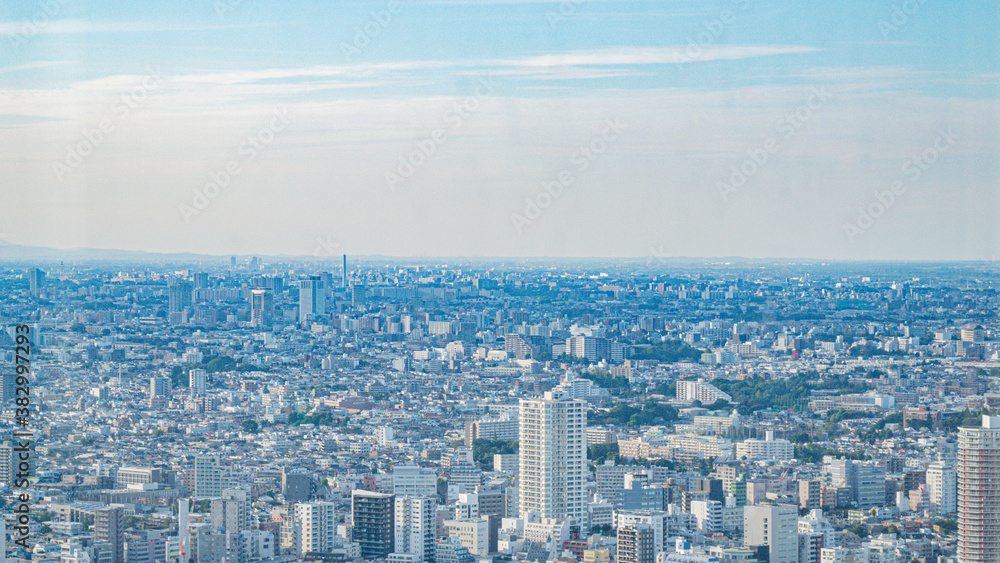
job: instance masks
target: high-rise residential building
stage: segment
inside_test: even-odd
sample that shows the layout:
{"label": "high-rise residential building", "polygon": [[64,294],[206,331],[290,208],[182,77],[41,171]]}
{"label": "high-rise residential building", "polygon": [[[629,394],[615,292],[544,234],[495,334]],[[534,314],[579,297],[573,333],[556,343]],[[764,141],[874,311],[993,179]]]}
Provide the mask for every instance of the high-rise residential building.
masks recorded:
{"label": "high-rise residential building", "polygon": [[44,285],[46,274],[45,272],[37,268],[30,268],[27,273],[29,284],[30,293],[35,297],[39,296]]}
{"label": "high-rise residential building", "polygon": [[496,419],[486,419],[475,421],[466,421],[465,426],[465,443],[466,447],[472,447],[475,440],[479,439],[494,440],[513,441],[519,439],[519,422],[516,416],[506,415]]}
{"label": "high-rise residential building", "polygon": [[273,321],[274,301],[272,292],[265,289],[251,290],[251,318],[251,325],[255,327],[267,327],[272,325]]}
{"label": "high-rise residential building", "polygon": [[397,496],[395,500],[394,529],[394,552],[398,554],[408,554],[414,556],[414,560],[420,562],[434,562],[436,553],[435,544],[436,520],[436,499],[431,497]]}
{"label": "high-rise residential building", "polygon": [[747,546],[752,548],[767,546],[769,554],[769,563],[798,563],[799,552],[798,537],[798,507],[791,505],[755,505],[744,507],[744,541]]}
{"label": "high-rise residential building", "polygon": [[125,532],[124,527],[124,509],[119,507],[95,509],[94,518],[94,541],[110,544],[111,563],[124,563]]}
{"label": "high-rise residential building", "polygon": [[886,487],[885,468],[883,464],[874,461],[858,463],[856,469],[856,481],[852,486],[852,494],[857,502],[858,508],[865,509],[885,505]]}
{"label": "high-rise residential building", "polygon": [[204,454],[195,456],[194,465],[194,477],[193,488],[194,496],[201,499],[218,497],[222,497],[222,493],[229,485],[229,470],[221,466],[218,454]]}
{"label": "high-rise residential building", "polygon": [[668,522],[670,518],[667,513],[661,510],[657,511],[641,510],[637,511],[615,510],[613,513],[613,523],[619,530],[623,527],[635,527],[645,525],[649,526],[653,533],[653,546],[654,554],[664,551],[667,547],[666,542],[669,538],[664,537],[665,533],[670,531],[671,526]]}
{"label": "high-rise residential building", "polygon": [[166,397],[170,395],[172,390],[172,385],[170,377],[154,376],[150,378],[150,395],[154,397]]}
{"label": "high-rise residential building", "polygon": [[847,488],[850,492],[851,500],[856,503],[858,508],[867,509],[885,504],[885,467],[882,463],[874,462],[861,462],[844,459],[832,459],[825,463],[825,471],[829,474],[833,486]]}
{"label": "high-rise residential building", "polygon": [[764,460],[769,461],[787,461],[793,459],[794,455],[794,446],[788,440],[780,439],[775,439],[773,431],[767,430],[765,440],[755,439],[752,438],[736,444],[736,455],[737,459],[744,459],[752,461]]}
{"label": "high-rise residential building", "polygon": [[704,404],[709,405],[720,399],[730,402],[732,401],[732,397],[714,386],[700,379],[696,381],[676,381],[676,397],[678,401],[689,402],[699,401]]}
{"label": "high-rise residential building", "polygon": [[209,287],[209,274],[206,272],[197,272],[193,274],[193,284],[195,289],[203,289]]}
{"label": "high-rise residential building", "polygon": [[299,320],[303,321],[311,317],[316,317],[325,313],[325,296],[324,285],[321,277],[312,275],[309,279],[299,280]]}
{"label": "high-rise residential building", "polygon": [[210,503],[212,526],[215,531],[222,530],[222,533],[229,533],[238,534],[250,528],[248,519],[250,504],[249,492],[241,489],[224,489],[221,498],[213,498]]}
{"label": "high-rise residential building", "polygon": [[311,502],[294,504],[294,519],[296,527],[296,545],[300,556],[310,553],[331,553],[335,546],[337,522],[335,511],[335,503],[329,502]]}
{"label": "high-rise residential building", "polygon": [[958,540],[957,558],[960,563],[1000,562],[1000,416],[983,416],[981,427],[959,427],[958,445],[957,482]]}
{"label": "high-rise residential building", "polygon": [[189,382],[190,394],[193,396],[206,396],[207,376],[207,372],[203,369],[191,369],[189,373]]}
{"label": "high-rise residential building", "polygon": [[930,509],[938,515],[953,513],[957,510],[957,474],[955,468],[943,461],[937,461],[928,466],[926,473],[926,481],[929,497]]}
{"label": "high-rise residential building", "polygon": [[531,512],[538,512],[543,518],[556,518],[573,517],[579,524],[585,521],[587,502],[585,486],[587,476],[586,425],[586,402],[581,400],[567,400],[562,393],[548,391],[542,399],[521,400],[519,419],[519,467],[520,487],[519,510],[522,518]]}
{"label": "high-rise residential building", "polygon": [[0,445],[0,483],[5,484],[8,488],[13,488],[14,479],[17,472],[17,457],[12,446],[8,444]]}
{"label": "high-rise residential building", "polygon": [[652,527],[644,523],[631,525],[619,526],[617,533],[617,549],[616,562],[621,563],[654,563],[655,559],[654,538],[654,531]]}
{"label": "high-rise residential building", "polygon": [[393,470],[393,492],[398,496],[425,497],[437,497],[437,475],[434,469],[415,466],[408,466],[394,465]]}
{"label": "high-rise residential building", "polygon": [[691,512],[697,520],[698,524],[698,529],[703,533],[708,534],[723,531],[723,504],[717,501],[709,500],[696,500],[691,502]]}
{"label": "high-rise residential building", "polygon": [[819,480],[814,479],[812,480],[803,480],[799,481],[799,494],[800,508],[811,510],[821,508],[821,484]]}
{"label": "high-rise residential building", "polygon": [[192,295],[193,287],[190,282],[180,280],[176,280],[168,285],[168,312],[180,312],[190,308],[192,303]]}
{"label": "high-rise residential building", "polygon": [[352,512],[353,538],[360,546],[362,559],[385,559],[389,554],[394,552],[394,522],[395,508],[394,504],[395,496],[391,494],[386,494],[360,490],[354,490],[352,494]]}

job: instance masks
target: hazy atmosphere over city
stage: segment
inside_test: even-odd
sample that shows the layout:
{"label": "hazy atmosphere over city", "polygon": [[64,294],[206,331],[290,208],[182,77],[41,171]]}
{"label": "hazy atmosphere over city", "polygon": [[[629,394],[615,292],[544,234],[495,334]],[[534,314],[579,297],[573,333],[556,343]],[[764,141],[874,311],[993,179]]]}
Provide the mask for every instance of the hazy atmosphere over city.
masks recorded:
{"label": "hazy atmosphere over city", "polygon": [[1000,5],[994,0],[658,0],[25,0],[0,7],[0,563],[1000,563]]}
{"label": "hazy atmosphere over city", "polygon": [[91,247],[166,252],[310,255],[320,240],[352,254],[403,256],[646,256],[651,247],[671,256],[804,257],[838,259],[996,259],[999,240],[1000,134],[998,12],[991,2],[786,2],[768,1],[433,0],[424,2],[322,2],[233,0],[101,2],[50,0],[6,3],[0,10],[0,168],[6,188],[0,225],[8,243],[63,248]]}

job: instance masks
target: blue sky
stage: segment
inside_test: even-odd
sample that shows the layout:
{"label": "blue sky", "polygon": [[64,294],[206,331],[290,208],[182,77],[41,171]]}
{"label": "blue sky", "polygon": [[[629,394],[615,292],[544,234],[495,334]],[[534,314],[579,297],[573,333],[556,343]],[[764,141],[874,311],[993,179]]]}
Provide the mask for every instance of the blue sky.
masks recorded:
{"label": "blue sky", "polygon": [[[0,211],[0,230],[10,243],[216,253],[357,254],[420,255],[642,256],[649,255],[920,259],[1000,257],[1000,155],[998,8],[990,3],[940,0],[817,2],[738,0],[715,2],[432,0],[424,2],[266,2],[257,0],[92,2],[51,0],[7,4],[0,11],[0,163],[10,204]],[[229,178],[213,198],[202,194],[234,162]],[[568,182],[554,197],[551,185],[561,175]],[[899,194],[881,197],[896,181]]]}

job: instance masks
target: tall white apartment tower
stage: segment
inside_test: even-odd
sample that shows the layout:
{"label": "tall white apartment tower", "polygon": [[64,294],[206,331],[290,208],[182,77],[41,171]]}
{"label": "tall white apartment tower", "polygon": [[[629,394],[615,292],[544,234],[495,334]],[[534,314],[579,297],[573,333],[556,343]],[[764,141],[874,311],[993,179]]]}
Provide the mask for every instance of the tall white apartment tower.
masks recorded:
{"label": "tall white apartment tower", "polygon": [[189,373],[189,378],[190,396],[206,396],[207,376],[207,372],[203,369],[191,369]]}
{"label": "tall white apartment tower", "polygon": [[436,544],[435,540],[436,524],[436,499],[429,497],[416,497],[404,496],[395,498],[394,515],[395,553],[413,555],[416,562],[434,562],[436,557]]}
{"label": "tall white apartment tower", "polygon": [[928,490],[929,502],[933,511],[940,515],[954,513],[957,509],[957,474],[955,468],[940,460],[929,465],[926,471],[926,482]]}
{"label": "tall white apartment tower", "polygon": [[195,456],[194,465],[194,485],[193,496],[199,499],[207,499],[221,497],[223,492],[230,484],[228,468],[222,466],[218,454],[201,454]]}
{"label": "tall white apartment tower", "polygon": [[519,457],[520,488],[519,509],[521,518],[532,512],[538,512],[543,517],[554,518],[573,517],[578,522],[584,522],[587,506],[585,487],[587,472],[586,431],[586,401],[567,399],[564,393],[551,391],[545,393],[544,399],[520,400],[519,428],[520,432]]}
{"label": "tall white apartment tower", "polygon": [[960,563],[1000,562],[1000,485],[1000,416],[984,416],[981,427],[959,427],[957,475],[958,530],[959,534],[957,557]]}
{"label": "tall white apartment tower", "polygon": [[294,504],[294,520],[297,527],[297,539],[298,555],[304,555],[308,553],[328,553],[332,551],[335,542],[337,523],[335,511],[336,504],[329,502],[312,502]]}

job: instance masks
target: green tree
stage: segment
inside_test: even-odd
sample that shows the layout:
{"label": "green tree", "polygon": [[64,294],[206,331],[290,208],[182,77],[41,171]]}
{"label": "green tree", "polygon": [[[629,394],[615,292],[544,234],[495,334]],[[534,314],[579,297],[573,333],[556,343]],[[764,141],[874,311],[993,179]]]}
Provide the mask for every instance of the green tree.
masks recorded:
{"label": "green tree", "polygon": [[513,454],[518,452],[518,440],[508,441],[498,440],[477,439],[473,441],[473,458],[476,464],[485,471],[490,471],[493,467],[493,456],[496,454]]}
{"label": "green tree", "polygon": [[614,460],[618,458],[619,452],[619,446],[617,442],[611,442],[613,443],[596,444],[588,448],[588,459],[596,464],[602,464],[605,460],[610,459]]}

